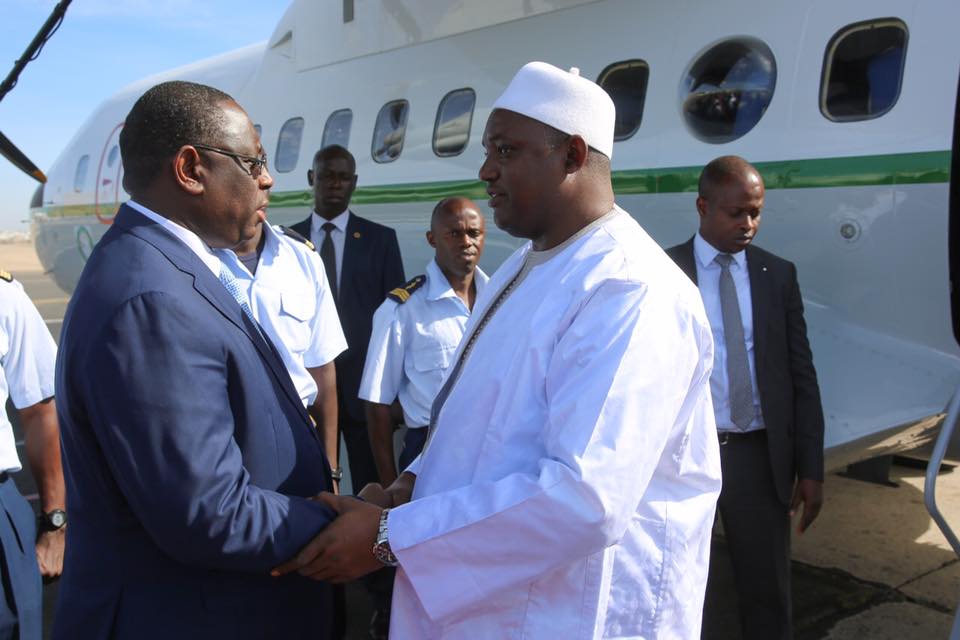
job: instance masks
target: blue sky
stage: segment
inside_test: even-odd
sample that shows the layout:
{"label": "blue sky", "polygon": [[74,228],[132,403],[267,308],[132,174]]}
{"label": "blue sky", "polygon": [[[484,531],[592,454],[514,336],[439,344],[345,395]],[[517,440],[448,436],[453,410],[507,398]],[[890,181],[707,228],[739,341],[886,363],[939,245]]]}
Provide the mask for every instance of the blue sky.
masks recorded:
{"label": "blue sky", "polygon": [[[267,39],[290,3],[284,0],[73,0],[63,24],[35,61],[30,63],[21,75],[18,85],[0,102],[0,130],[45,172],[69,140],[102,100],[129,83],[149,75]],[[53,0],[0,0],[0,80],[4,79],[57,3]],[[0,157],[0,230],[26,230],[30,197],[38,184]]]}

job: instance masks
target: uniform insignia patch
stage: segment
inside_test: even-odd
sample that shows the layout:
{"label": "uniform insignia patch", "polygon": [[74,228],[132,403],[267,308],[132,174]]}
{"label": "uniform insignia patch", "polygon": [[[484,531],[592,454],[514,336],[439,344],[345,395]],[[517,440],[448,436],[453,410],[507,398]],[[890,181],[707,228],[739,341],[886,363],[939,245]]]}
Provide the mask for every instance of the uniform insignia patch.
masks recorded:
{"label": "uniform insignia patch", "polygon": [[395,301],[400,304],[402,304],[410,298],[411,294],[421,287],[426,281],[426,275],[418,275],[409,281],[402,287],[395,288],[387,294],[387,298]]}
{"label": "uniform insignia patch", "polygon": [[287,236],[305,244],[310,250],[316,251],[316,248],[313,242],[296,231],[281,225],[277,225],[277,229]]}
{"label": "uniform insignia patch", "polygon": [[5,270],[0,270],[0,279],[5,280],[3,281],[11,282],[13,281],[13,277],[11,273]]}

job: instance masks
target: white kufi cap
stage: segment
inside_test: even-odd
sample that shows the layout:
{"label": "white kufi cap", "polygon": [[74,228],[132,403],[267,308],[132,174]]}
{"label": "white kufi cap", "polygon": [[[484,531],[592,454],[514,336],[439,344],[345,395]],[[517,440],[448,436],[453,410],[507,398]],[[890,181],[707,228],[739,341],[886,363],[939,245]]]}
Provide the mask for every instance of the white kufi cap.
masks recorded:
{"label": "white kufi cap", "polygon": [[593,82],[579,75],[579,69],[573,68],[568,72],[543,62],[530,62],[519,70],[501,96],[495,102],[492,108],[509,110],[536,120],[568,134],[581,136],[589,146],[611,158],[612,154],[615,119],[615,105],[605,90]]}

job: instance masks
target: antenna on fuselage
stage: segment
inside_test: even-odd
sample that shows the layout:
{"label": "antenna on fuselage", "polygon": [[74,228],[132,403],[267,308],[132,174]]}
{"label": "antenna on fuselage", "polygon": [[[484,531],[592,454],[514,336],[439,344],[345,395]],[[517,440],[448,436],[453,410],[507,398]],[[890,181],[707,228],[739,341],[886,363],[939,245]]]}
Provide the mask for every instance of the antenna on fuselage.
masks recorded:
{"label": "antenna on fuselage", "polygon": [[[62,22],[67,8],[72,0],[61,0],[54,8],[50,15],[22,55],[15,63],[13,68],[0,85],[0,102],[16,84],[20,74],[28,63],[36,59],[46,43],[58,29]],[[46,183],[46,177],[42,171],[4,135],[0,132],[0,153],[13,164],[32,177],[42,183]]]}

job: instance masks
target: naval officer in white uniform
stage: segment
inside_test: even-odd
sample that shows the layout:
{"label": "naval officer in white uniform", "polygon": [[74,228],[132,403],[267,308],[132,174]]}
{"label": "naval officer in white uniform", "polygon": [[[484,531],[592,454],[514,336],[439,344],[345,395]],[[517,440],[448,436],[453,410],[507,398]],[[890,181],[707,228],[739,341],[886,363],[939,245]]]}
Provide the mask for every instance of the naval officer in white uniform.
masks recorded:
{"label": "naval officer in white uniform", "polygon": [[40,640],[42,632],[42,602],[41,573],[48,578],[59,576],[62,570],[66,525],[65,490],[61,461],[58,423],[53,399],[56,346],[43,320],[19,283],[7,271],[0,271],[0,408],[11,399],[24,430],[26,452],[39,492],[41,511],[40,520],[35,520],[33,510],[17,489],[11,476],[23,468],[17,453],[13,430],[5,411],[0,409],[0,505],[7,516],[0,518],[0,542],[4,579],[0,584],[0,639]]}
{"label": "naval officer in white uniform", "polygon": [[359,394],[367,403],[367,421],[371,443],[382,486],[389,486],[397,477],[397,466],[394,462],[392,403],[399,400],[407,430],[399,461],[401,471],[419,455],[425,441],[432,403],[452,362],[474,304],[489,278],[478,266],[484,246],[485,220],[477,205],[465,197],[450,197],[439,202],[434,209],[426,239],[435,251],[435,256],[427,266],[425,274],[416,276],[403,287],[393,290],[376,312]]}
{"label": "naval officer in white uniform", "polygon": [[277,349],[305,406],[320,430],[335,483],[341,479],[342,473],[338,461],[336,378],[334,358],[346,349],[346,343],[323,265],[313,244],[295,231],[263,222],[256,237],[232,251],[219,249],[216,254],[235,277],[239,286],[248,299],[254,317]]}

